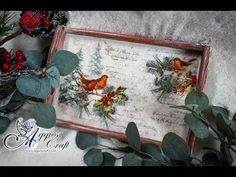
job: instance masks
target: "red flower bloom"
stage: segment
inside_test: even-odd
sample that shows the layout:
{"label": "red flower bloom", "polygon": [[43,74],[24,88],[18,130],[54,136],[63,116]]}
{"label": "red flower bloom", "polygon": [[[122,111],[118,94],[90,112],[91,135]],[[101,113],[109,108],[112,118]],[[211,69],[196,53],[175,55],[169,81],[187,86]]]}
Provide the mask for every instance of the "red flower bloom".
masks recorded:
{"label": "red flower bloom", "polygon": [[26,12],[22,15],[20,19],[20,23],[19,23],[22,29],[26,30],[27,31],[31,31],[37,29],[40,25],[41,21],[40,23],[40,19],[39,15],[31,11],[28,11]]}

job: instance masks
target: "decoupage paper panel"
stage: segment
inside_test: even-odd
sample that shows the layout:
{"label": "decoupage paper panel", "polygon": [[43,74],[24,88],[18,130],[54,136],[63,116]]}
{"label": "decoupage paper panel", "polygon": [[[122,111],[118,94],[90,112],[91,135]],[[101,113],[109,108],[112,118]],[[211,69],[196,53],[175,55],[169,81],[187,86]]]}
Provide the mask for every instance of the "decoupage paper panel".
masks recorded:
{"label": "decoupage paper panel", "polygon": [[[188,129],[184,122],[185,111],[169,107],[172,105],[183,105],[186,93],[178,94],[172,93],[157,100],[160,93],[156,93],[152,91],[156,88],[155,82],[156,74],[149,72],[146,64],[157,57],[162,61],[167,57],[171,58],[178,57],[186,61],[193,58],[198,59],[188,67],[194,75],[198,73],[201,55],[195,53],[191,53],[184,50],[170,48],[129,42],[109,39],[85,36],[79,35],[67,34],[64,44],[64,49],[77,54],[80,60],[80,63],[77,69],[88,79],[96,79],[104,74],[108,76],[107,85],[116,88],[120,86],[126,88],[125,93],[128,99],[124,104],[115,106],[115,113],[110,115],[116,120],[114,121],[110,120],[98,115],[93,106],[96,100],[102,99],[100,96],[89,94],[86,101],[88,104],[86,111],[80,107],[81,101],[78,96],[80,78],[79,74],[75,70],[71,75],[61,78],[61,88],[56,93],[54,101],[58,119],[61,119],[81,124],[110,130],[124,133],[126,127],[129,122],[134,122],[136,123],[142,137],[149,138],[161,141],[164,135],[168,132],[174,132],[186,139],[188,133]],[[97,90],[97,94],[102,94],[102,90]],[[165,74],[169,75],[168,70]]]}

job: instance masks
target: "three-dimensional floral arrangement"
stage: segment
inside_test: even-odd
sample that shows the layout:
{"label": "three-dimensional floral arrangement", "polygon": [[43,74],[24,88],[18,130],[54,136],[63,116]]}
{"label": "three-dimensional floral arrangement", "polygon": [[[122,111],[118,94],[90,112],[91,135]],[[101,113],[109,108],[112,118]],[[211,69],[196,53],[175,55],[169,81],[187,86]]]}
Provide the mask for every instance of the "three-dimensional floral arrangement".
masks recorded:
{"label": "three-dimensional floral arrangement", "polygon": [[[35,105],[32,110],[31,116],[36,119],[38,125],[45,128],[50,128],[54,126],[56,119],[56,113],[54,107],[51,105],[43,103],[43,100],[50,96],[53,91],[53,89],[59,87],[60,83],[60,76],[70,74],[75,68],[79,61],[77,55],[74,54],[68,51],[59,51],[53,54],[52,62],[46,65],[47,57],[47,51],[30,50],[24,51],[20,49],[16,50],[8,50],[2,47],[0,49],[0,133],[3,133],[8,128],[10,121],[16,117],[15,112],[23,106],[25,102],[36,101]],[[0,46],[24,32],[31,37],[47,37],[52,36],[55,30],[58,25],[66,25],[68,19],[65,12],[57,11],[26,11],[21,14],[19,21],[15,20],[16,14],[5,12],[0,16]],[[11,32],[18,28],[17,32]],[[64,64],[70,61],[68,65]]]}
{"label": "three-dimensional floral arrangement", "polygon": [[54,34],[55,30],[58,25],[63,25],[67,23],[68,22],[68,18],[66,13],[61,11],[23,11],[21,15],[20,21],[19,24],[24,33],[33,37],[40,36],[46,37],[51,36]]}
{"label": "three-dimensional floral arrangement", "polygon": [[162,62],[157,56],[153,56],[155,60],[151,60],[146,63],[147,69],[148,67],[148,72],[154,73],[156,77],[154,83],[157,88],[154,89],[153,92],[159,92],[160,94],[158,98],[158,100],[170,94],[176,94],[180,95],[187,94],[193,90],[196,90],[196,84],[197,78],[196,74],[192,72],[189,68],[189,66],[194,63],[196,59],[191,59],[187,61],[183,61],[183,60],[177,57],[170,58],[166,56]]}

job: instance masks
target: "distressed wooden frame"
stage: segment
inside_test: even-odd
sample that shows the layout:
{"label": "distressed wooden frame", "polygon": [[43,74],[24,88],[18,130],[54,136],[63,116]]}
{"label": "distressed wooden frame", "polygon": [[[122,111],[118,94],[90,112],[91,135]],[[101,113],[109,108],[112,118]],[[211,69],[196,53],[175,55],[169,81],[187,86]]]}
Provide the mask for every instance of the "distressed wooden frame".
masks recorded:
{"label": "distressed wooden frame", "polygon": [[[186,42],[182,41],[177,41],[166,39],[145,37],[141,36],[126,34],[113,33],[109,32],[81,29],[73,28],[62,26],[58,26],[55,33],[50,50],[48,56],[48,64],[50,64],[53,53],[59,50],[63,49],[64,42],[66,34],[73,34],[105,38],[118,40],[131,42],[138,43],[155,45],[167,47],[192,51],[196,51],[201,52],[201,59],[199,71],[198,75],[197,86],[196,86],[198,91],[203,91],[206,80],[207,75],[207,71],[210,54],[210,46],[203,44]],[[110,137],[125,141],[127,140],[125,134],[108,130],[87,126],[67,121],[57,119],[56,124],[59,127],[67,128],[89,133],[99,135],[103,137]],[[187,140],[191,152],[192,154],[194,144],[196,137],[190,129]],[[151,143],[160,144],[161,142],[154,140],[146,138],[141,138],[141,143]],[[53,100],[53,94],[47,98],[44,102],[52,104]]]}

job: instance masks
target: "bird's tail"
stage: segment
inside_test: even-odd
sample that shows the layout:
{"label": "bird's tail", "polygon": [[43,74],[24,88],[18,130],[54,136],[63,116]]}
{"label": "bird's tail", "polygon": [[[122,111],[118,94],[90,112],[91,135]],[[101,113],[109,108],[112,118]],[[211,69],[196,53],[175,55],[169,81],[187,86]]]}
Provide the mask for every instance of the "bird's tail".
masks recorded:
{"label": "bird's tail", "polygon": [[189,63],[192,63],[198,59],[195,58],[193,59],[188,60]]}
{"label": "bird's tail", "polygon": [[85,80],[84,76],[81,71],[78,71],[79,77],[80,75],[80,80],[83,81],[81,80]]}

